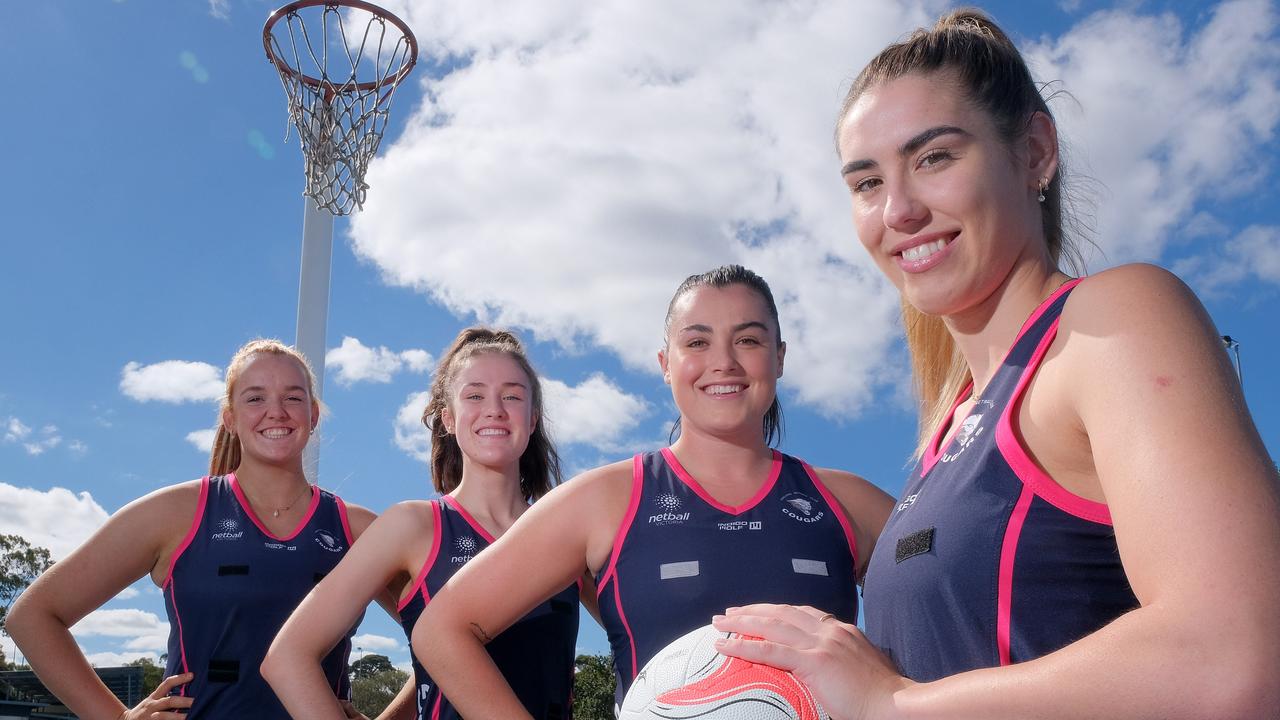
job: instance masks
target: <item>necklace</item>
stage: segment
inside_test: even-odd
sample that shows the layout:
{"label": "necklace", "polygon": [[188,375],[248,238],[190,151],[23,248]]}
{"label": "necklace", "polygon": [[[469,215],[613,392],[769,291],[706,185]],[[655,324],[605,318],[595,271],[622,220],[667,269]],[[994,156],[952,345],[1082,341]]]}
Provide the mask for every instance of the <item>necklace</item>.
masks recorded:
{"label": "necklace", "polygon": [[[287,511],[293,507],[305,495],[311,494],[311,485],[307,484],[301,493],[296,496],[288,505],[272,510],[272,518],[278,518],[282,513]],[[251,497],[249,497],[250,503],[252,506],[257,504],[253,502]],[[248,497],[247,489],[245,492],[247,497]]]}

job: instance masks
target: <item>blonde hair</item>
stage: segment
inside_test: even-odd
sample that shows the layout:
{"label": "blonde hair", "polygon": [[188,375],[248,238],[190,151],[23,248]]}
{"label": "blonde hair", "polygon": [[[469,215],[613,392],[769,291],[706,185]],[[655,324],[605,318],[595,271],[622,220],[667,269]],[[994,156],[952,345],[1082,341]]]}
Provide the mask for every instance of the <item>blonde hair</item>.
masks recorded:
{"label": "blonde hair", "polygon": [[316,404],[314,376],[308,362],[300,352],[276,339],[257,338],[241,346],[231,359],[225,374],[225,389],[220,401],[217,417],[216,434],[210,457],[209,474],[214,476],[227,474],[237,469],[241,461],[241,446],[239,438],[224,424],[224,413],[230,408],[235,384],[244,368],[257,354],[269,354],[291,358],[300,365],[307,382],[308,399]]}
{"label": "blonde hair", "polygon": [[[1052,121],[1052,115],[1021,54],[1006,34],[984,13],[975,9],[959,9],[941,17],[930,30],[919,28],[903,41],[888,46],[867,64],[853,83],[843,103],[836,126],[837,139],[851,107],[867,89],[909,74],[947,73],[975,106],[987,112],[1000,136],[1007,144],[1025,136],[1034,113],[1045,113]],[[922,313],[904,300],[902,304],[902,320],[912,364],[914,386],[921,405],[915,457],[922,456],[936,428],[944,422],[956,397],[972,379],[970,370],[941,318]],[[1049,256],[1056,265],[1065,258],[1072,269],[1082,267],[1079,252],[1065,232],[1066,224],[1077,230],[1081,226],[1071,218],[1064,217],[1063,162],[1060,157],[1057,171],[1043,190],[1042,227]]]}

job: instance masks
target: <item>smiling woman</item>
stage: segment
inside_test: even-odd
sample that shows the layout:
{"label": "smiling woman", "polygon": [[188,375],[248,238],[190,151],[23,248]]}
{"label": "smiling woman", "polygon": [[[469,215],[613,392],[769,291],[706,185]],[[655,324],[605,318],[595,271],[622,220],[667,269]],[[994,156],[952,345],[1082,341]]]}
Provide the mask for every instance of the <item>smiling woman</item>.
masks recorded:
{"label": "smiling woman", "polygon": [[[486,549],[559,480],[559,460],[545,427],[541,383],[517,338],[509,332],[473,326],[462,331],[440,360],[422,418],[432,434],[432,480],[440,499],[405,501],[394,506],[372,525],[365,537],[300,606],[284,626],[268,653],[262,670],[294,717],[340,720],[343,713],[324,697],[323,658],[378,592],[397,597],[400,623],[410,637],[424,609],[432,605],[450,577],[490,551]],[[542,719],[570,717],[580,589],[592,587],[570,578],[550,597],[502,632],[487,638],[486,658],[513,688],[524,711]],[[419,720],[448,720],[460,717],[452,701],[424,668],[426,657],[414,647],[414,679],[402,689],[400,700],[409,704],[416,698]],[[517,586],[523,578],[507,580]]]}
{"label": "smiling woman", "polygon": [[[728,266],[689,277],[674,294],[667,313],[666,337],[657,359],[681,415],[680,435],[669,447],[589,471],[547,494],[491,547],[474,558],[432,597],[412,633],[413,651],[464,717],[550,718],[519,704],[520,690],[495,671],[484,646],[518,618],[585,573],[587,590],[598,586],[599,617],[610,639],[620,701],[645,663],[672,640],[705,623],[728,604],[771,601],[814,604],[851,623],[857,618],[856,585],[892,500],[868,482],[848,473],[811,467],[770,447],[781,429],[776,383],[782,374],[786,348],[769,286],[756,274],[739,266]],[[488,428],[470,410],[457,428]]]}
{"label": "smiling woman", "polygon": [[[155,491],[119,510],[91,539],[39,578],[15,605],[6,626],[43,682],[78,716],[111,720],[173,716],[182,709],[192,718],[288,718],[286,711],[257,670],[271,637],[318,578],[332,570],[373,518],[372,514],[308,483],[302,471],[302,454],[320,417],[310,370],[301,355],[276,340],[254,340],[241,348],[229,364],[209,476]],[[148,574],[164,594],[169,624],[167,679],[135,708],[124,708],[98,679],[67,629],[140,577]],[[326,701],[335,708],[348,698],[347,659],[354,622],[324,660]]]}

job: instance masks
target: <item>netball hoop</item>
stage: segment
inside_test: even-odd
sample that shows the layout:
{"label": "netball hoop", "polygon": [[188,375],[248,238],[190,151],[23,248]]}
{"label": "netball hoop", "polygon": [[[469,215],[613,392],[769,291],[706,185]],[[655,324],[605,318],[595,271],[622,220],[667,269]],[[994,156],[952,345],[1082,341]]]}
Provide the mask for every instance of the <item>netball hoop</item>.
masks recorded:
{"label": "netball hoop", "polygon": [[335,215],[346,215],[362,207],[368,187],[364,179],[370,160],[375,156],[386,126],[396,88],[411,71],[417,59],[417,40],[407,25],[392,13],[362,0],[296,0],[270,14],[263,29],[263,41],[267,57],[279,73],[287,98],[290,118],[299,135],[306,164],[306,195]]}
{"label": "netball hoop", "polygon": [[[323,388],[327,315],[334,218],[362,209],[368,188],[364,177],[385,132],[395,91],[417,60],[417,41],[407,24],[390,12],[363,0],[296,0],[271,13],[263,27],[263,42],[268,61],[276,68],[285,91],[291,124],[297,131],[304,157],[306,184],[296,346],[312,366],[318,398]],[[313,482],[318,472],[318,440],[309,442],[303,464]]]}

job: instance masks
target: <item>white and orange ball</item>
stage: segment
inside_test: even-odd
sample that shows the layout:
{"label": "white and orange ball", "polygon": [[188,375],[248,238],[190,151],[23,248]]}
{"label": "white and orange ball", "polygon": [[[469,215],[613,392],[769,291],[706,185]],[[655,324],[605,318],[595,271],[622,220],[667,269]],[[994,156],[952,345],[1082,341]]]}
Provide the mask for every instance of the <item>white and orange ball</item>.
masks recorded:
{"label": "white and orange ball", "polygon": [[819,704],[808,687],[787,671],[722,655],[714,647],[715,640],[732,635],[706,625],[678,638],[653,657],[643,668],[631,686],[620,709],[618,720],[671,720],[696,718],[700,720],[829,720],[829,716]]}

